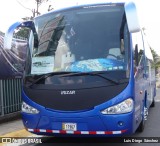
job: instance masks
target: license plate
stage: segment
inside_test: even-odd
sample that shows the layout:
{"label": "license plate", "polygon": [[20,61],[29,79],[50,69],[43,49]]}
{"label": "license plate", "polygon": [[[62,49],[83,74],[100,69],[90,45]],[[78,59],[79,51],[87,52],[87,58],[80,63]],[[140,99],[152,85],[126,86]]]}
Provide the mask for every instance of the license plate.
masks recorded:
{"label": "license plate", "polygon": [[62,123],[62,129],[65,130],[77,131],[77,124],[75,123]]}

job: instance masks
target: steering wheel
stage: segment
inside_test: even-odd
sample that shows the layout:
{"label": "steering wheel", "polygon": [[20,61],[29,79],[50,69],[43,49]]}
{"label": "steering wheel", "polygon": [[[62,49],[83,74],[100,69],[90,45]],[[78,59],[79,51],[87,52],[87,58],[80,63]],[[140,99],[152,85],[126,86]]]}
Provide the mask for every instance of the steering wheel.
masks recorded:
{"label": "steering wheel", "polygon": [[116,56],[112,54],[108,54],[107,57],[107,58],[112,59],[117,59],[117,56]]}

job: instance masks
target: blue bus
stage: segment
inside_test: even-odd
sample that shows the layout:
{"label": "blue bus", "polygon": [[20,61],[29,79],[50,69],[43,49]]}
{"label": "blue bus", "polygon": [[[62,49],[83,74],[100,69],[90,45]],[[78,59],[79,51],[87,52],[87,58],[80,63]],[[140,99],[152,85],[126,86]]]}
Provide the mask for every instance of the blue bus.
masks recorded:
{"label": "blue bus", "polygon": [[149,108],[155,105],[156,86],[155,73],[155,67],[151,51],[144,34],[139,24],[135,3],[130,2],[126,3],[109,3],[96,3],[75,6],[52,11],[37,17],[32,21],[18,22],[14,23],[8,30],[5,36],[5,49],[11,49],[11,43],[14,30],[20,27],[26,27],[30,29],[30,35],[29,33],[27,52],[25,69],[23,77],[22,104],[22,117],[24,126],[29,132],[41,135],[55,135],[62,136],[86,135],[105,136],[131,134],[137,131],[143,131],[147,117]]}

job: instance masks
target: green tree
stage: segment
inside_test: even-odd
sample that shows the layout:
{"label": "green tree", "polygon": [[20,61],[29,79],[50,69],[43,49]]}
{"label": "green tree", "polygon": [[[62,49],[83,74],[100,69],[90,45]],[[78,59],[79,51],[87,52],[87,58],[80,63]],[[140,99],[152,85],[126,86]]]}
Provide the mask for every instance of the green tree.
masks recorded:
{"label": "green tree", "polygon": [[158,69],[159,67],[160,69],[160,57],[153,48],[150,48],[152,53],[154,62],[155,62],[155,67],[157,73]]}
{"label": "green tree", "polygon": [[28,28],[22,27],[21,28],[20,27],[14,35],[17,36],[24,38],[28,38],[28,37],[30,30]]}
{"label": "green tree", "polygon": [[154,61],[156,62],[156,60],[159,56],[154,49],[150,48],[153,56]]}
{"label": "green tree", "polygon": [[[19,1],[17,0],[18,3],[24,8],[29,10],[30,12],[31,10],[32,16],[21,18],[24,20],[31,20],[36,16],[41,15],[40,10],[39,12],[39,7],[46,2],[50,1],[48,0],[34,0],[34,1],[36,5],[35,4],[35,8],[32,9],[25,6],[25,4],[23,4]],[[49,5],[47,10],[49,11],[53,10],[52,5]]]}
{"label": "green tree", "polygon": [[[34,9],[29,8],[25,6],[25,2],[23,5],[20,1],[17,0],[18,3],[24,8],[29,10],[32,14],[33,15],[22,18],[24,21],[31,20],[36,16],[40,15],[41,13],[39,11],[39,7],[44,3],[50,1],[48,0],[34,0],[35,4],[36,4]],[[29,33],[29,29],[27,28],[19,28],[15,34],[17,36],[23,37],[24,38],[28,38]],[[49,5],[47,10],[49,11],[53,10],[52,5]]]}

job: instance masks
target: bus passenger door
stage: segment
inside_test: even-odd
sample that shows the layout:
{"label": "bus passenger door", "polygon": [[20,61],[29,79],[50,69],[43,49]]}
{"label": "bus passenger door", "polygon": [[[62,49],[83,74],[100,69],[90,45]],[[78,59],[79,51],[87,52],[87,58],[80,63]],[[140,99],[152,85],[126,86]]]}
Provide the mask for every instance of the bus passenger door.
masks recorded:
{"label": "bus passenger door", "polygon": [[152,102],[152,96],[153,98],[152,92],[153,94],[152,88],[151,77],[152,79],[151,69],[151,65],[150,60],[146,58],[146,67],[144,68],[146,68],[145,72],[145,76],[147,79],[147,88],[146,86],[147,92],[147,107],[149,107],[149,106]]}

